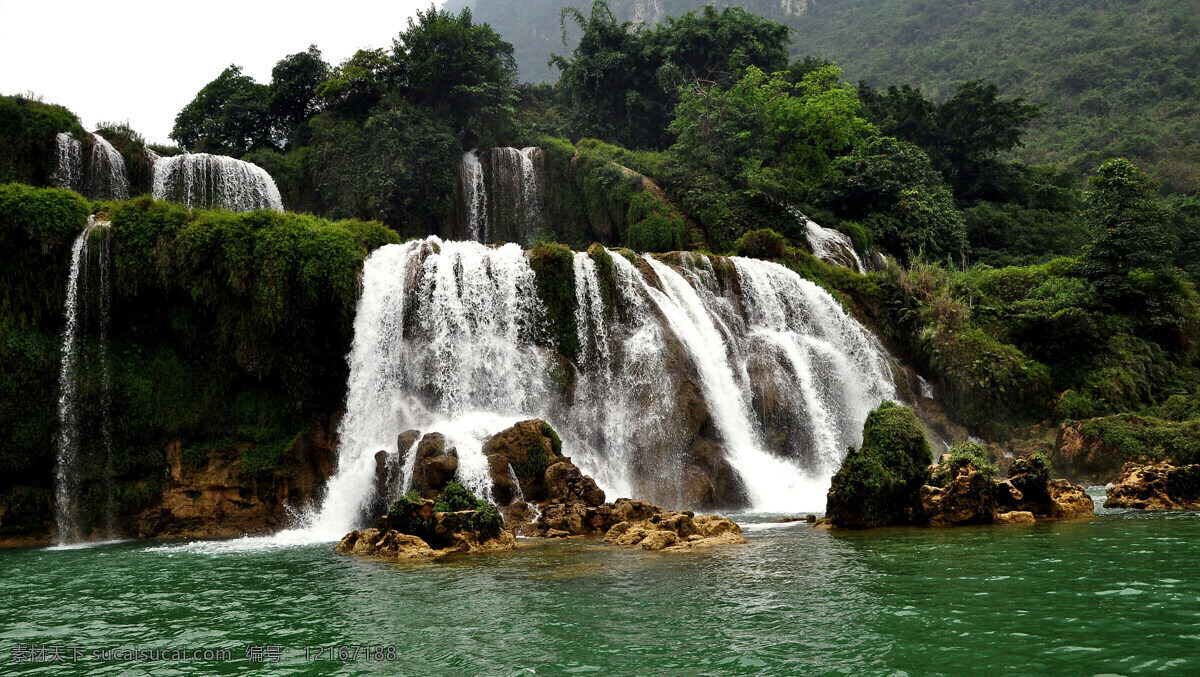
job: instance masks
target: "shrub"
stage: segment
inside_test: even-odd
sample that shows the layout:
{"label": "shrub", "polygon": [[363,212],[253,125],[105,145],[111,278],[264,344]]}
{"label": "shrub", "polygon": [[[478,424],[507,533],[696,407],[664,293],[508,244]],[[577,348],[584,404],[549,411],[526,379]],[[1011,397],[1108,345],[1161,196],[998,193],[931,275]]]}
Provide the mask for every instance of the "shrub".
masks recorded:
{"label": "shrub", "polygon": [[770,260],[786,257],[789,248],[786,238],[770,228],[751,231],[744,234],[735,241],[734,246],[735,253],[740,256]]}
{"label": "shrub", "polygon": [[1013,486],[1022,492],[1027,500],[1042,501],[1048,499],[1047,486],[1051,476],[1051,462],[1045,454],[1039,452],[1015,459],[1010,466],[1009,475]]}
{"label": "shrub", "polygon": [[999,474],[997,467],[988,459],[987,450],[981,443],[967,441],[953,444],[949,454],[942,458],[931,475],[929,484],[940,487],[947,486],[957,475],[959,471],[969,465],[974,466],[977,472],[976,481],[982,486],[979,488],[989,487]]}

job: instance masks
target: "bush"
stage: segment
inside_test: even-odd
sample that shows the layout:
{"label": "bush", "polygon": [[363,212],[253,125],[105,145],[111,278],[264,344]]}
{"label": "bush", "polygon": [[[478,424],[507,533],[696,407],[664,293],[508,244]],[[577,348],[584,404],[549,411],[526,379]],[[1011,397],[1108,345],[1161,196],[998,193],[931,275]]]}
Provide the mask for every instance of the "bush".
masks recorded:
{"label": "bush", "polygon": [[786,238],[772,229],[761,229],[748,232],[737,239],[734,245],[734,252],[740,256],[770,260],[782,258],[787,255],[789,247]]}
{"label": "bush", "polygon": [[19,95],[15,96],[0,96],[0,183],[17,182],[39,186],[47,185],[53,172],[56,155],[56,135],[61,132],[69,132],[81,140],[85,138],[85,133],[76,115],[62,106],[47,104],[37,99]]}
{"label": "bush", "polygon": [[912,410],[891,402],[884,402],[868,415],[863,431],[863,445],[858,449],[851,448],[833,479],[828,499],[827,515],[835,526],[857,528],[905,524],[913,521],[912,509],[917,505],[920,488],[926,481],[928,467],[932,461],[932,453],[922,427]]}
{"label": "bush", "polygon": [[940,487],[945,487],[957,476],[958,472],[968,465],[974,466],[977,472],[976,482],[983,488],[990,488],[992,481],[998,477],[999,473],[997,467],[988,459],[987,450],[981,443],[967,441],[953,444],[950,453],[941,459],[931,475],[929,484]]}
{"label": "bush", "polygon": [[1041,501],[1048,500],[1047,485],[1051,477],[1051,462],[1045,454],[1039,452],[1015,459],[1010,466],[1009,475],[1013,486],[1022,492],[1027,500]]}

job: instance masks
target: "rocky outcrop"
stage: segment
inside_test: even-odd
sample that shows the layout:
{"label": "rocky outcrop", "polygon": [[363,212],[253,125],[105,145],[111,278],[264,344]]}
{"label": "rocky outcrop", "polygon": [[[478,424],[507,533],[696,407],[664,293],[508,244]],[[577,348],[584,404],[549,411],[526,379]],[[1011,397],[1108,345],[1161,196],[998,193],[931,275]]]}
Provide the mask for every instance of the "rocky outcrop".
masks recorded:
{"label": "rocky outcrop", "polygon": [[[434,549],[424,539],[392,529],[384,531],[374,526],[361,531],[353,531],[342,538],[336,547],[338,553],[396,561],[430,558],[456,553],[480,553],[505,551],[515,548],[516,538],[511,532],[503,530],[493,537],[480,537],[477,532],[469,531],[454,532],[450,534],[450,544],[440,549]],[[444,517],[457,517],[458,513],[438,513]]]}
{"label": "rocky outcrop", "polygon": [[457,451],[454,446],[447,446],[444,436],[440,433],[432,432],[423,436],[417,446],[413,472],[412,487],[426,498],[433,498],[444,489],[449,482],[453,480],[458,470],[459,462]]}
{"label": "rocky outcrop", "polygon": [[493,495],[499,505],[507,505],[520,497],[528,501],[545,501],[547,497],[545,481],[547,470],[556,463],[564,460],[561,451],[561,441],[548,423],[540,419],[519,422],[512,427],[498,433],[485,441],[482,450],[489,462],[489,470],[493,485]]}
{"label": "rocky outcrop", "polygon": [[[994,479],[970,462],[957,467],[952,479],[941,486],[927,484],[921,488],[919,514],[924,525],[936,527],[975,524],[1002,524],[1025,523],[1038,519],[1064,519],[1094,515],[1094,503],[1082,486],[1075,486],[1063,479],[1050,479],[1034,469],[1014,475],[1007,480]],[[937,466],[930,466],[931,477],[935,475]],[[1025,466],[1017,463],[1017,467],[1028,467],[1028,457]]]}
{"label": "rocky outcrop", "polygon": [[1115,446],[1108,444],[1102,437],[1089,435],[1087,421],[1081,421],[1062,425],[1058,431],[1055,445],[1049,456],[1056,472],[1074,482],[1096,485],[1101,485],[1115,480],[1123,467],[1131,459],[1129,453]]}
{"label": "rocky outcrop", "polygon": [[315,422],[284,454],[276,468],[261,471],[248,466],[245,458],[254,446],[248,443],[213,449],[206,454],[200,466],[187,461],[181,441],[168,444],[166,455],[170,474],[162,489],[161,502],[135,516],[128,527],[140,538],[222,538],[268,533],[285,525],[294,510],[312,502],[333,472],[336,455],[336,419]]}
{"label": "rocky outcrop", "polygon": [[388,513],[380,518],[368,529],[353,531],[343,537],[336,548],[339,553],[391,560],[404,560],[438,556],[456,552],[465,553],[494,552],[512,549],[515,545],[515,536],[511,530],[505,529],[499,512],[491,505],[481,501],[458,483],[449,483],[434,501],[411,493],[397,500]]}
{"label": "rocky outcrop", "polygon": [[1165,462],[1132,462],[1124,464],[1117,482],[1107,488],[1104,507],[1146,510],[1200,510],[1200,464],[1178,466]]}
{"label": "rocky outcrop", "polygon": [[623,546],[639,546],[643,549],[653,551],[676,552],[719,545],[745,543],[741,528],[729,519],[714,515],[696,515],[691,511],[663,511],[644,519],[619,521],[606,531],[605,542]]}

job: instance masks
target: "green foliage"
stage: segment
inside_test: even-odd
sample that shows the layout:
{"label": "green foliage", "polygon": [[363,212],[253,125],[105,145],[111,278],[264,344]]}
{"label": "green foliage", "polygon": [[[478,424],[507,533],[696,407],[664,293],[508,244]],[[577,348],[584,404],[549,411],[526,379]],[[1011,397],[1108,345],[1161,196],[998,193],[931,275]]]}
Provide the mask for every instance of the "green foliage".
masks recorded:
{"label": "green foliage", "polygon": [[403,92],[413,103],[433,111],[435,119],[446,121],[465,147],[495,145],[500,139],[512,134],[515,128],[514,107],[516,103],[515,81],[516,69],[512,46],[488,25],[475,23],[470,8],[464,8],[457,14],[432,7],[426,11],[417,11],[416,21],[410,17],[407,27],[394,42],[392,57],[403,77]]}
{"label": "green foliage", "polygon": [[421,236],[448,230],[453,196],[458,180],[459,145],[451,129],[422,109],[403,104],[372,114],[364,123],[328,114],[319,115],[311,121],[312,145],[308,150],[313,185],[321,212],[333,218],[369,218],[387,223],[406,236]]}
{"label": "green foliage", "polygon": [[417,536],[434,547],[442,547],[449,544],[437,532],[437,513],[473,511],[465,526],[485,538],[495,538],[503,528],[503,518],[496,506],[479,499],[469,490],[455,480],[448,484],[432,506],[428,517],[423,517],[423,508],[429,504],[422,499],[419,492],[413,491],[399,497],[390,508],[388,517],[391,527],[403,533]]}
{"label": "green foliage", "polygon": [[306,51],[286,56],[273,67],[269,90],[270,98],[268,110],[277,132],[290,144],[295,141],[296,132],[300,125],[320,110],[321,100],[317,95],[317,88],[328,79],[330,69],[316,45],[310,45]]}
{"label": "green foliage", "polygon": [[1048,499],[1047,485],[1051,477],[1052,466],[1048,457],[1041,452],[1014,459],[1009,468],[1009,473],[1013,486],[1022,492],[1026,498],[1038,501]]}
{"label": "green foliage", "polygon": [[552,56],[552,65],[561,71],[557,86],[569,106],[576,134],[601,137],[632,148],[662,148],[670,143],[665,131],[673,118],[681,84],[693,81],[726,82],[732,69],[753,67],[773,72],[786,66],[787,28],[733,6],[719,11],[711,6],[668,19],[652,28],[617,21],[606,1],[596,1],[587,15],[573,7],[564,8],[560,16],[564,34],[571,19],[583,33],[571,57]]}
{"label": "green foliage", "polygon": [[574,255],[570,248],[560,244],[540,243],[528,252],[529,263],[535,275],[535,284],[538,296],[545,310],[544,320],[545,324],[542,340],[546,341],[573,362],[577,359],[580,347],[577,332],[577,324],[575,314],[575,302]]}
{"label": "green foliage", "polygon": [[240,66],[231,65],[198,92],[196,96],[177,116],[170,138],[191,151],[240,156],[254,149],[272,146],[270,111],[271,93],[268,86],[257,83],[250,77],[242,74]]}
{"label": "green foliage", "polygon": [[854,148],[853,152],[833,161],[833,171],[821,185],[825,203],[842,217],[859,219],[870,229],[873,241],[905,261],[920,258],[928,260],[960,260],[964,252],[966,231],[962,215],[955,207],[950,193],[925,154],[917,147],[891,137],[872,137]]}
{"label": "green foliage", "polygon": [[927,467],[932,461],[932,453],[920,424],[912,410],[891,402],[885,402],[869,414],[864,426],[862,446],[857,449],[851,448],[833,479],[828,501],[827,514],[835,526],[855,528],[904,524],[912,520],[911,509],[917,502],[918,492],[926,479]]}
{"label": "green foliage", "polygon": [[455,512],[476,509],[481,502],[473,493],[457,481],[450,481],[445,487],[435,503],[435,512]]}
{"label": "green foliage", "polygon": [[602,299],[605,317],[612,317],[614,310],[615,285],[614,276],[614,265],[611,253],[604,247],[594,242],[586,251],[596,265],[599,282],[599,289]]}
{"label": "green foliage", "polygon": [[1170,460],[1179,465],[1186,465],[1200,462],[1200,419],[1193,418],[1182,421],[1171,421],[1148,416],[1132,414],[1123,414],[1085,421],[1080,429],[1085,436],[1102,441],[1104,445],[1117,451],[1130,460],[1142,458],[1153,460]]}
{"label": "green foliage", "polygon": [[40,189],[18,184],[0,185],[0,333],[7,328],[28,328],[50,325],[60,319],[70,255],[70,245],[87,222],[88,203],[75,193],[58,189]]}
{"label": "green foliage", "polygon": [[975,481],[979,489],[984,490],[990,489],[993,482],[999,475],[998,469],[988,458],[986,447],[976,442],[960,442],[952,445],[950,452],[941,458],[931,474],[928,484],[939,487],[945,487],[953,480],[962,469],[969,465],[973,466],[977,473]]}
{"label": "green foliage", "polygon": [[748,232],[737,239],[734,245],[734,252],[740,256],[770,260],[782,258],[787,254],[788,246],[786,238],[773,230],[769,229],[763,229]]}
{"label": "green foliage", "polygon": [[544,423],[542,429],[543,435],[551,440],[552,449],[554,454],[557,456],[562,456],[562,441],[558,434],[549,423]]}
{"label": "green foliage", "polygon": [[676,213],[669,203],[647,191],[632,193],[626,220],[628,224],[624,244],[634,251],[655,252],[664,252],[678,250],[683,247],[687,231],[682,215]]}
{"label": "green foliage", "polygon": [[34,185],[48,185],[53,171],[56,146],[56,135],[61,132],[69,132],[82,140],[84,133],[77,116],[62,106],[47,104],[36,98],[17,96],[0,96],[0,184],[18,182]]}

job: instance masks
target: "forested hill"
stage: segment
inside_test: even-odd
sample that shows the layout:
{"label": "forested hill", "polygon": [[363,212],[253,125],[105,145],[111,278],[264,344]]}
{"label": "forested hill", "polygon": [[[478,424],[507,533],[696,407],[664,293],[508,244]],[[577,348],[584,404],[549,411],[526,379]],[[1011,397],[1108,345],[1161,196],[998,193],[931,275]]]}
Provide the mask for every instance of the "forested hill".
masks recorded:
{"label": "forested hill", "polygon": [[[1112,155],[1134,158],[1162,182],[1165,192],[1188,193],[1200,190],[1200,4],[1194,0],[987,0],[744,0],[714,4],[740,6],[793,27],[792,55],[812,55],[838,62],[849,81],[865,80],[876,88],[913,83],[935,99],[949,97],[960,82],[981,78],[997,83],[1005,95],[1023,97],[1043,105],[1043,116],[1033,124],[1020,153],[1025,161],[1062,163],[1084,174]],[[578,34],[568,30],[569,47],[563,47],[560,10],[571,4],[586,11],[591,2],[580,0],[448,0],[447,7],[472,6],[477,20],[489,23],[514,45],[522,79],[530,81],[555,80],[558,75],[546,64],[551,54],[568,54]],[[613,0],[611,7],[619,19],[653,22],[707,4],[699,0]]]}

